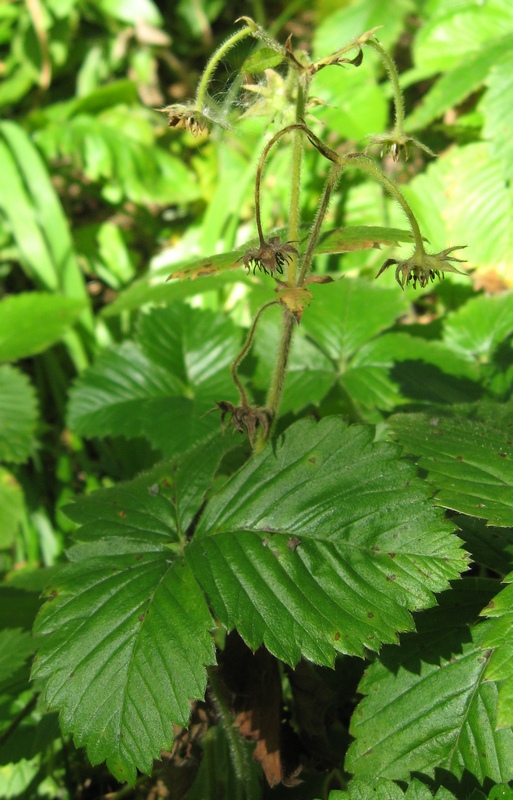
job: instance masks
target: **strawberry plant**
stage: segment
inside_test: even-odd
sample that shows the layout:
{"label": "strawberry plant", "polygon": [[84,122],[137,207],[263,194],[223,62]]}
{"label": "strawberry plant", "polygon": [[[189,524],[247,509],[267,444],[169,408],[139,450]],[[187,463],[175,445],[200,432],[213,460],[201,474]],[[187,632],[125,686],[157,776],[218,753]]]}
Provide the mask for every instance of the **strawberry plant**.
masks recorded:
{"label": "strawberry plant", "polygon": [[[16,573],[6,555],[3,609],[0,667],[4,706],[2,779],[11,780],[10,766],[28,764],[28,783],[13,767],[18,796],[87,796],[86,763],[111,796],[198,798],[326,797],[510,797],[513,774],[511,608],[513,301],[493,247],[481,251],[489,273],[475,270],[471,232],[442,204],[443,178],[453,185],[457,160],[470,203],[472,178],[464,166],[485,144],[474,140],[436,162],[434,153],[447,130],[416,133],[485,82],[489,89],[478,104],[488,115],[484,130],[496,131],[507,54],[491,57],[492,46],[465,5],[466,23],[479,39],[466,73],[466,51],[432,85],[412,114],[407,114],[400,75],[391,55],[408,3],[383,31],[363,0],[353,5],[366,25],[329,51],[330,30],[321,28],[309,51],[245,15],[209,58],[192,98],[166,105],[168,151],[157,143],[162,119],[136,107],[128,137],[119,121],[132,89],[124,83],[112,104],[104,86],[95,100],[76,99],[32,117],[32,139],[11,121],[3,122],[0,154],[11,169],[17,206],[3,202],[7,262],[18,259],[39,291],[21,291],[0,303],[0,342],[3,421],[0,431],[6,548],[15,543],[18,524],[31,531],[30,460],[38,423],[37,396],[47,369],[56,398],[69,373],[73,379],[63,416],[80,474],[90,472],[89,485],[60,495],[54,531],[40,561]],[[128,251],[128,237],[142,251],[155,226],[147,203],[202,217],[180,255],[142,272]],[[114,221],[82,222],[72,238],[44,163],[60,163],[65,186],[83,171],[82,202],[119,204]],[[358,120],[349,122],[332,108],[335,94],[380,98],[367,103],[378,120],[385,85],[391,94],[392,126],[361,138]],[[414,42],[426,77],[441,68],[429,40],[441,23],[436,8]],[[508,143],[499,135],[481,185],[495,186]],[[208,159],[221,173],[204,210],[198,210]],[[81,269],[104,285],[104,305],[96,317]],[[25,210],[41,258],[25,243],[19,207]],[[422,192],[439,201],[442,223],[418,201]],[[48,778],[52,758],[65,765],[61,784]],[[46,238],[53,214],[61,233]],[[497,25],[509,13],[497,2]]]}

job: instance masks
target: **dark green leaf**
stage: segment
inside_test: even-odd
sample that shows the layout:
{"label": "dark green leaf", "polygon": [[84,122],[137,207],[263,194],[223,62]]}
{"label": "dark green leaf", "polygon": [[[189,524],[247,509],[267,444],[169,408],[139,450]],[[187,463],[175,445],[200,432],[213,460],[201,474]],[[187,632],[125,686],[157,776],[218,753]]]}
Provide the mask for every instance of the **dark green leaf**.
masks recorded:
{"label": "dark green leaf", "polygon": [[504,526],[513,526],[513,449],[510,423],[497,420],[493,427],[473,419],[444,416],[436,414],[400,414],[390,418],[389,423],[396,436],[408,452],[416,456],[418,465],[428,471],[427,480],[436,488],[436,500],[439,505],[466,514],[487,520],[491,525]]}
{"label": "dark green leaf", "polygon": [[0,631],[0,681],[3,681],[15,673],[17,669],[25,663],[28,658],[34,651],[36,646],[33,638],[29,633],[18,628],[7,628]]}
{"label": "dark green leaf", "polygon": [[418,634],[404,636],[400,647],[385,649],[377,662],[368,669],[359,689],[365,696],[353,716],[351,732],[355,739],[348,752],[346,768],[360,777],[381,776],[397,780],[408,780],[413,771],[432,776],[445,769],[457,778],[472,776],[482,785],[487,778],[498,783],[510,781],[513,776],[513,730],[496,731],[497,686],[484,680],[490,654],[486,641],[491,628],[491,622],[472,626],[467,623],[458,604],[461,598],[466,604],[465,594],[471,595],[471,603],[482,599],[477,584],[466,588],[463,580],[462,595],[457,586],[441,598],[441,606],[417,617]]}
{"label": "dark green leaf", "polygon": [[290,427],[282,440],[253,457],[208,505],[186,555],[218,618],[230,629],[235,627],[253,650],[263,644],[278,657],[293,665],[302,656],[321,664],[332,665],[336,651],[364,655],[365,648],[378,649],[382,641],[394,641],[398,630],[411,630],[412,621],[407,609],[418,609],[433,603],[432,592],[441,590],[467,562],[457,540],[425,501],[425,489],[416,481],[408,464],[398,460],[395,449],[386,444],[373,444],[374,429],[364,426],[347,427],[339,418],[332,417],[315,424],[307,419]]}

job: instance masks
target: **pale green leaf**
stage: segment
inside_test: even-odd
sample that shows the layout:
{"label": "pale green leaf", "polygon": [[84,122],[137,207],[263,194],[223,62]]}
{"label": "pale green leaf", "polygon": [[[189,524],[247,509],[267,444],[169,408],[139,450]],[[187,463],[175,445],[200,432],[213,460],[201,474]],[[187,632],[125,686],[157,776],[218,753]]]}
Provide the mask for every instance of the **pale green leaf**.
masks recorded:
{"label": "pale green leaf", "polygon": [[437,412],[430,414],[397,414],[389,419],[389,425],[406,451],[414,455],[419,466],[427,471],[427,480],[436,491],[436,502],[441,506],[472,516],[485,519],[492,525],[513,526],[513,448],[511,437],[511,420],[497,418],[493,425],[471,418],[446,416]]}
{"label": "pale green leaf", "polygon": [[5,297],[0,303],[0,360],[14,361],[41,352],[63,337],[63,335],[76,320],[85,306],[83,301],[61,296],[32,292]]}
{"label": "pale green leaf", "polygon": [[485,46],[493,47],[495,40],[502,35],[510,34],[513,21],[513,9],[508,0],[488,0],[487,4],[475,3],[459,3],[452,8],[445,3],[440,7],[440,13],[427,20],[419,29],[414,41],[414,57],[416,66],[425,69],[429,68],[433,72],[445,72],[453,67],[465,57],[470,58]]}
{"label": "pale green leaf", "polygon": [[37,406],[35,392],[27,376],[17,369],[9,365],[0,365],[0,458],[9,462],[21,463],[29,457],[32,451],[37,420]]}
{"label": "pale green leaf", "polygon": [[383,8],[381,0],[358,0],[350,4],[345,5],[326,15],[316,29],[314,39],[314,51],[316,57],[324,56],[341,48],[352,39],[377,26],[383,26],[378,35],[381,41],[388,47],[393,45],[403,28],[403,22],[406,15],[413,11],[414,6],[410,0],[399,0],[386,9],[386,20],[384,19]]}
{"label": "pale green leaf", "polygon": [[513,779],[513,730],[496,731],[497,689],[495,684],[484,680],[490,653],[485,642],[491,628],[490,622],[472,626],[473,617],[464,612],[483,600],[479,585],[465,580],[462,587],[456,586],[446,595],[441,595],[441,606],[417,617],[418,633],[403,637],[400,647],[385,649],[379,658],[367,671],[359,687],[364,697],[353,716],[350,732],[355,739],[346,757],[346,769],[363,779],[369,775],[407,781],[413,771],[433,778],[442,769],[464,781],[463,792],[470,776],[482,785],[487,778],[498,783]]}
{"label": "pale green leaf", "polygon": [[241,73],[256,73],[261,72],[267,69],[275,67],[283,61],[283,56],[270,48],[262,47],[245,60],[240,69]]}
{"label": "pale green leaf", "polygon": [[478,89],[486,80],[488,74],[493,66],[501,57],[504,51],[513,46],[513,37],[508,35],[492,43],[488,43],[480,50],[467,56],[457,65],[442,75],[424,97],[421,103],[408,117],[405,124],[405,130],[412,131],[424,127],[453,107],[459,104],[470,94]]}
{"label": "pale green leaf", "polygon": [[0,466],[0,548],[10,547],[14,540],[18,531],[20,522],[23,520],[25,513],[25,505],[23,492],[18,482],[13,474]]}
{"label": "pale green leaf", "polygon": [[373,444],[374,430],[371,426],[347,426],[337,417],[329,417],[316,424],[306,419],[288,428],[283,438],[253,457],[208,504],[186,556],[217,617],[229,630],[235,627],[252,650],[263,644],[277,657],[294,665],[302,656],[320,664],[332,665],[336,651],[363,655],[366,649],[377,650],[383,641],[395,641],[397,631],[412,629],[409,611],[433,604],[433,592],[442,590],[466,563],[465,555],[459,548],[459,542],[426,501],[425,487],[416,480],[408,464],[398,460],[396,450],[388,444]]}
{"label": "pale green leaf", "polygon": [[135,24],[142,21],[151,25],[158,25],[162,24],[162,18],[157,6],[152,0],[131,0],[127,3],[126,0],[96,0],[96,4],[99,10],[106,15],[127,23]]}
{"label": "pale green leaf", "polygon": [[510,180],[513,178],[513,147],[511,133],[513,126],[513,82],[511,78],[513,69],[513,57],[511,44],[509,50],[501,61],[492,68],[486,82],[488,89],[480,104],[479,108],[484,116],[484,124],[483,135],[490,143],[491,156],[500,163],[506,178]]}
{"label": "pale green leaf", "polygon": [[471,298],[455,312],[449,314],[444,324],[444,339],[452,349],[463,354],[478,363],[485,363],[489,362],[495,349],[509,336],[513,333],[513,292],[490,296],[480,296]]}
{"label": "pale green leaf", "polygon": [[[78,264],[67,220],[44,163],[25,131],[13,122],[7,121],[0,125],[0,157],[2,161],[3,191],[0,203],[11,227],[12,233],[28,273],[42,288],[53,291],[58,290],[68,297],[83,300],[88,307],[89,301],[84,280]],[[81,320],[87,327],[92,328],[92,317],[89,312],[82,315]]]}

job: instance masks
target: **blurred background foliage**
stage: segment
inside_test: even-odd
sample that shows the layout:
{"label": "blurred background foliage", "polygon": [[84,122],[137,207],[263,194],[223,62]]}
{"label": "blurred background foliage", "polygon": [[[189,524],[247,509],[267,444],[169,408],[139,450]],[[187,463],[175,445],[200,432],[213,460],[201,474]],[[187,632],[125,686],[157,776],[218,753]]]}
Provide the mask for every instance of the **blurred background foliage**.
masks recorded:
{"label": "blurred background foliage", "polygon": [[[270,296],[269,281],[236,271],[184,283],[165,283],[170,272],[201,257],[231,251],[253,235],[253,183],[256,159],[270,130],[287,122],[280,69],[241,78],[238,69],[257,45],[246,41],[232,51],[216,74],[215,103],[224,104],[233,129],[206,136],[168,127],[162,107],[192,97],[206,59],[241,14],[249,14],[283,41],[292,33],[294,44],[322,57],[373,26],[398,63],[406,99],[407,129],[439,154],[435,160],[416,150],[407,162],[384,161],[387,172],[401,184],[434,251],[466,243],[471,279],[457,277],[417,295],[402,293],[388,274],[378,288],[369,282],[386,256],[384,249],[317,257],[317,271],[357,276],[349,320],[369,322],[360,336],[325,342],[327,326],[337,327],[337,303],[348,305],[344,281],[328,300],[323,296],[299,333],[292,360],[283,412],[293,416],[313,404],[323,413],[340,412],[351,418],[381,423],[388,413],[425,392],[437,402],[510,397],[512,384],[513,276],[513,6],[509,0],[255,0],[243,6],[230,0],[6,0],[0,6],[0,271],[2,282],[0,301],[0,605],[0,724],[2,797],[97,797],[114,784],[99,767],[92,771],[59,733],[56,719],[37,706],[36,687],[29,687],[30,632],[44,578],[39,567],[56,568],[73,526],[60,510],[72,496],[131,477],[163,455],[179,452],[219,425],[211,415],[180,439],[173,436],[162,399],[197,397],[189,419],[198,419],[224,386],[223,377],[251,313]],[[365,149],[369,136],[390,127],[390,90],[376,53],[367,50],[361,68],[325,69],[315,77],[308,124],[343,152]],[[404,219],[378,186],[352,174],[341,184],[330,210],[330,225],[404,225]],[[166,331],[187,362],[180,384],[166,385],[158,348],[148,353],[151,303],[172,305]],[[270,229],[287,223],[289,156],[287,147],[275,150],[264,178],[263,215]],[[245,369],[256,397],[263,396],[271,368],[270,345],[278,337],[278,318],[268,315]],[[306,219],[312,218],[327,169],[316,151],[306,153],[302,201]],[[390,370],[414,356],[452,378],[439,386],[428,371],[413,388],[391,377]],[[205,386],[194,370],[210,347],[210,360],[219,359]],[[117,388],[107,398],[95,389],[108,370]],[[144,402],[152,424],[141,422],[136,401]],[[343,359],[348,367],[341,377],[332,366]],[[401,314],[409,329],[391,330]],[[132,369],[117,366],[122,354]],[[112,404],[101,418],[92,413]]]}

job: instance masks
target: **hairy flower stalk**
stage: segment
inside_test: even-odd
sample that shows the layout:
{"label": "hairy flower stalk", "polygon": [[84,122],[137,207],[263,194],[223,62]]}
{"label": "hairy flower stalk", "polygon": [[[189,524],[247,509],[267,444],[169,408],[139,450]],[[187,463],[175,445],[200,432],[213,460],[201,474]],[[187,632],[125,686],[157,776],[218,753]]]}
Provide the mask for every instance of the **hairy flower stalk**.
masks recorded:
{"label": "hairy flower stalk", "polygon": [[174,104],[166,107],[162,110],[168,115],[168,122],[171,127],[183,126],[195,135],[211,131],[213,124],[217,124],[224,128],[231,128],[223,113],[208,96],[208,87],[217,66],[231,48],[248,36],[254,35],[251,27],[247,26],[231,36],[217,49],[208,62],[203,73],[198,86],[194,102],[189,104]]}
{"label": "hairy flower stalk", "polygon": [[391,83],[393,95],[394,109],[394,126],[392,131],[382,134],[372,135],[369,146],[376,144],[381,145],[381,155],[385,152],[390,153],[394,161],[398,160],[401,152],[404,152],[405,158],[409,158],[409,147],[411,143],[434,157],[437,156],[432,150],[415,138],[407,135],[404,130],[404,123],[405,119],[403,95],[400,86],[397,68],[392,57],[374,36],[365,41],[365,45],[374,49],[379,55],[383,63]]}
{"label": "hairy flower stalk", "polygon": [[462,260],[450,255],[454,251],[462,248],[464,246],[455,246],[442,251],[437,254],[429,254],[425,251],[423,238],[419,226],[411,208],[395,183],[389,179],[379,167],[367,157],[358,155],[346,157],[346,165],[357,167],[377,180],[384,188],[399,204],[407,217],[414,239],[414,254],[408,259],[402,260],[388,259],[378,272],[377,277],[393,264],[397,265],[395,277],[402,289],[411,283],[415,289],[418,282],[422,289],[436,277],[440,280],[444,272],[449,272],[465,274],[448,262],[462,262]]}

